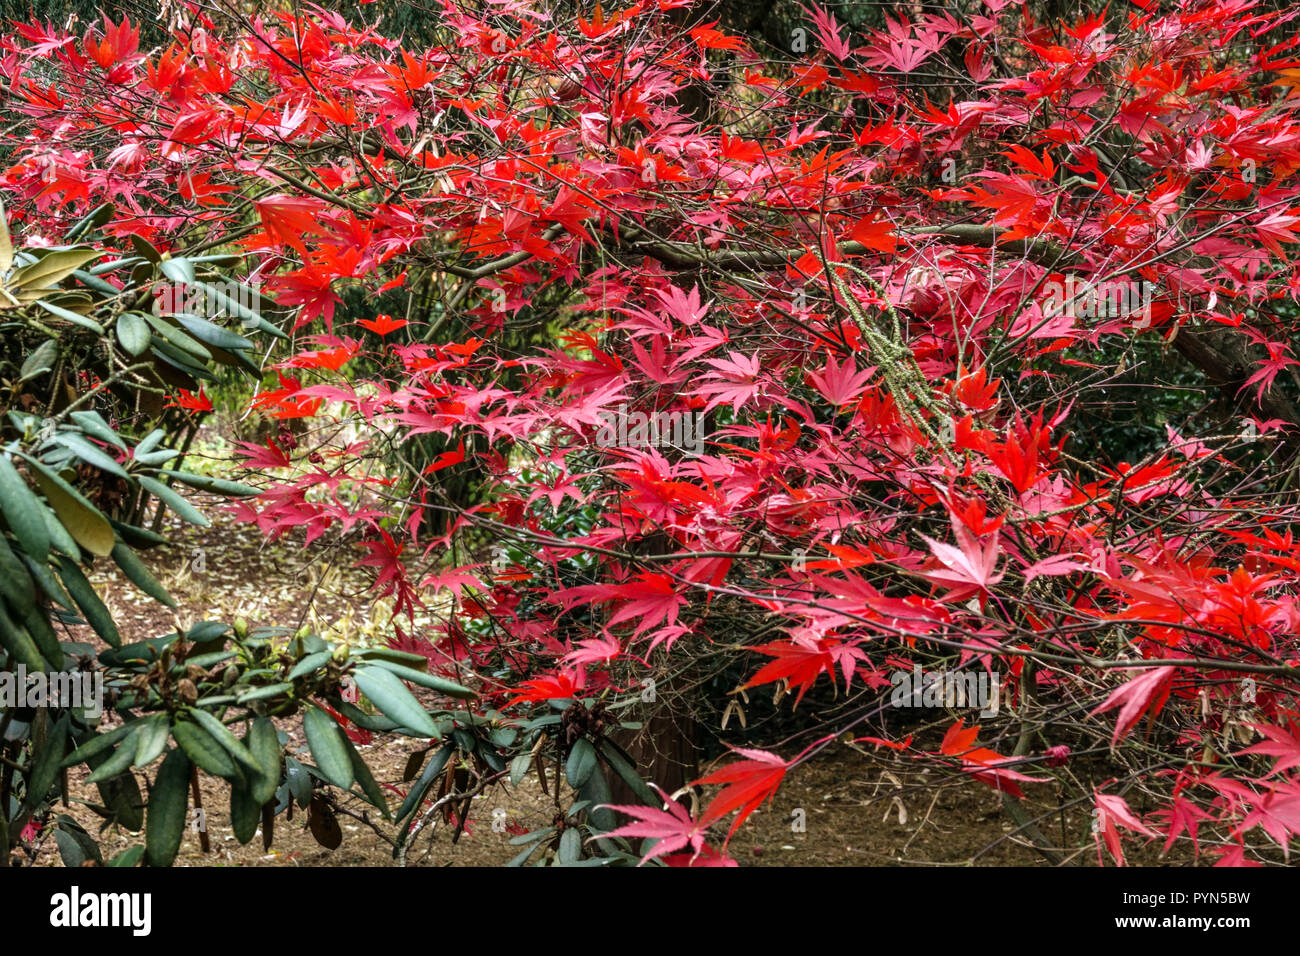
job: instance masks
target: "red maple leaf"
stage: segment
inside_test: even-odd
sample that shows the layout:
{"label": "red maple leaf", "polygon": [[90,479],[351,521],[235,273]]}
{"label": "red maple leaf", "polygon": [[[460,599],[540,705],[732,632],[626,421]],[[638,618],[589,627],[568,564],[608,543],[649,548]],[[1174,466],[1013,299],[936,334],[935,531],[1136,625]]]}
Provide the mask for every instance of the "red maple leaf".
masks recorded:
{"label": "red maple leaf", "polygon": [[381,589],[381,596],[395,596],[394,613],[404,613],[413,618],[416,607],[420,602],[415,590],[410,582],[405,565],[401,560],[403,545],[395,540],[387,530],[379,529],[380,540],[363,540],[360,545],[371,553],[356,562],[357,566],[368,566],[376,568],[378,573],[373,587]]}
{"label": "red maple leaf", "polygon": [[133,27],[129,19],[124,17],[122,24],[113,24],[105,14],[103,41],[96,42],[88,31],[84,42],[86,51],[99,66],[107,69],[119,63],[132,61],[138,48],[139,30]]}
{"label": "red maple leaf", "polygon": [[463,462],[466,455],[463,439],[458,442],[457,448],[443,452],[420,473],[427,475]]}
{"label": "red maple leaf", "polygon": [[327,231],[320,218],[325,206],[320,201],[286,194],[275,194],[253,202],[260,215],[266,236],[273,241],[286,244],[305,256],[307,251],[303,239],[304,235],[321,235]]}
{"label": "red maple leaf", "polygon": [[644,856],[638,865],[643,865],[648,860],[678,851],[689,846],[692,851],[692,860],[704,854],[706,849],[705,836],[708,826],[707,820],[695,821],[683,805],[671,800],[665,800],[665,810],[637,805],[609,805],[608,808],[634,818],[635,822],[624,825],[606,834],[607,838],[620,836],[648,838],[656,841]]}
{"label": "red maple leaf", "polygon": [[1300,222],[1300,215],[1296,215],[1297,209],[1275,211],[1252,224],[1259,242],[1276,255],[1283,256],[1284,252],[1280,244],[1281,242],[1297,242],[1296,222]]}
{"label": "red maple leaf", "polygon": [[372,319],[358,320],[357,324],[381,336],[386,336],[392,332],[401,329],[410,323],[404,319],[395,319],[387,314],[381,314]]}
{"label": "red maple leaf", "polygon": [[856,222],[850,233],[850,237],[863,245],[866,249],[889,253],[895,252],[899,246],[893,223],[886,219],[877,219],[874,214]]}
{"label": "red maple leaf", "polygon": [[284,367],[327,369],[337,372],[360,352],[360,344],[354,340],[349,339],[331,348],[300,352],[284,363]]}
{"label": "red maple leaf", "polygon": [[1143,714],[1150,710],[1153,717],[1161,711],[1172,690],[1172,680],[1177,669],[1169,666],[1151,668],[1113,691],[1101,705],[1091,712],[1092,715],[1105,712],[1116,707],[1122,707],[1112,736],[1112,747],[1133,727]]}
{"label": "red maple leaf", "polygon": [[245,460],[246,467],[253,468],[273,469],[289,467],[293,464],[286,451],[278,446],[272,438],[268,436],[265,447],[256,443],[242,442],[235,442],[236,446],[242,449],[241,455]]}
{"label": "red maple leaf", "polygon": [[690,30],[690,35],[702,49],[744,50],[744,42],[742,38],[724,33],[713,29],[717,24],[717,20]]}
{"label": "red maple leaf", "polygon": [[197,396],[185,389],[179,389],[178,396],[168,401],[165,407],[172,407],[179,408],[194,412],[205,412],[213,410],[213,406],[201,386]]}
{"label": "red maple leaf", "polygon": [[517,696],[509,700],[502,708],[508,708],[522,702],[534,703],[577,698],[586,684],[584,671],[580,670],[565,670],[553,675],[547,675],[523,682],[517,689]]}
{"label": "red maple leaf", "polygon": [[622,655],[622,646],[618,639],[613,637],[605,638],[593,638],[579,641],[575,649],[566,654],[563,659],[565,662],[576,665],[581,664],[608,662]]}
{"label": "red maple leaf", "polygon": [[994,186],[992,191],[974,186],[971,191],[976,205],[994,210],[994,223],[1000,225],[1032,225],[1035,221],[1035,213],[1041,203],[1045,202],[1032,183],[1020,176],[989,172],[973,173],[972,177],[981,177]]}
{"label": "red maple leaf", "polygon": [[823,48],[838,60],[842,62],[848,59],[851,54],[851,49],[846,41],[840,37],[840,26],[832,14],[818,7],[804,8],[813,21],[815,33]]}
{"label": "red maple leaf", "polygon": [[638,620],[634,636],[662,622],[675,625],[681,607],[686,603],[686,597],[680,593],[674,579],[666,573],[642,572],[631,582],[624,584],[603,584],[582,586],[563,590],[553,595],[550,600],[571,607],[578,603],[618,601],[621,605],[608,621],[608,627],[629,620]]}
{"label": "red maple leaf", "polygon": [[1017,782],[1044,782],[1043,778],[1030,777],[1003,765],[1015,762],[1016,758],[1001,755],[992,750],[974,745],[980,728],[978,724],[964,729],[964,719],[959,719],[946,733],[940,748],[940,753],[960,759],[963,769],[974,778],[1000,792],[1004,792],[1016,797],[1024,796]]}
{"label": "red maple leaf", "polygon": [[833,683],[836,665],[842,667],[847,685],[851,680],[857,661],[866,660],[865,652],[834,638],[799,637],[788,641],[779,641],[749,648],[755,651],[774,657],[773,661],[766,664],[743,686],[747,688],[788,678],[792,689],[798,688],[795,707],[822,673],[830,674]]}
{"label": "red maple leaf", "polygon": [[1286,770],[1300,765],[1300,731],[1293,724],[1289,730],[1279,727],[1260,724],[1251,725],[1266,737],[1268,741],[1243,749],[1240,753],[1260,753],[1278,758],[1269,775],[1280,774]]}
{"label": "red maple leaf", "polygon": [[983,544],[961,524],[953,524],[958,546],[941,543],[924,535],[920,535],[931,548],[935,561],[929,568],[918,572],[924,577],[950,589],[944,600],[959,600],[974,594],[987,595],[989,588],[1002,580],[1005,574],[995,571],[1000,554],[998,535],[994,534]]}
{"label": "red maple leaf", "polygon": [[1100,864],[1100,845],[1103,840],[1112,857],[1119,866],[1125,865],[1119,830],[1120,827],[1157,839],[1159,835],[1144,824],[1133,814],[1127,803],[1122,797],[1115,795],[1104,795],[1094,791],[1097,823],[1096,836],[1098,844],[1099,866]]}
{"label": "red maple leaf", "polygon": [[708,825],[735,811],[739,811],[728,833],[727,842],[744,820],[765,801],[774,796],[791,764],[774,754],[760,749],[732,748],[734,752],[747,759],[726,766],[694,782],[699,785],[718,784],[726,785],[709,804],[701,819],[702,825]]}
{"label": "red maple leaf", "polygon": [[869,382],[874,369],[858,370],[854,359],[851,355],[845,357],[843,363],[837,365],[832,355],[828,353],[826,364],[821,371],[807,372],[807,379],[826,399],[828,403],[837,408],[841,408],[854,402]]}
{"label": "red maple leaf", "polygon": [[1277,843],[1283,850],[1284,858],[1289,860],[1289,847],[1294,836],[1300,832],[1300,791],[1294,786],[1278,786],[1262,794],[1251,794],[1245,798],[1255,807],[1241,823],[1235,832],[1236,836],[1241,836],[1260,825]]}

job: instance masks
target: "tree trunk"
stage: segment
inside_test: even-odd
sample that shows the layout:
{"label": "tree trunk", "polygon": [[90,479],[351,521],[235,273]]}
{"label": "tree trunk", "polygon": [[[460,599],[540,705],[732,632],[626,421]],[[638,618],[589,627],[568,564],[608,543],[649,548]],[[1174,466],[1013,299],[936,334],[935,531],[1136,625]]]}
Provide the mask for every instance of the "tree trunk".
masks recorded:
{"label": "tree trunk", "polygon": [[[699,775],[699,759],[700,729],[697,722],[688,715],[675,714],[661,704],[645,719],[642,729],[635,731],[621,731],[612,737],[632,758],[636,769],[646,781],[660,787],[666,796],[674,793]],[[636,804],[642,802],[617,774],[609,773],[612,804]]]}

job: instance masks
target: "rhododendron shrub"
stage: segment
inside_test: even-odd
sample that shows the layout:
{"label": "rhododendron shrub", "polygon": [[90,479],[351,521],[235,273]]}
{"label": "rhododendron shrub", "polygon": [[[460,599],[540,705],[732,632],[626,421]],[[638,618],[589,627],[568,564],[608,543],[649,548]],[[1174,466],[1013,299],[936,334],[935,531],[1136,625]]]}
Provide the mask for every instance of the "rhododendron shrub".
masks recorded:
{"label": "rhododendron shrub", "polygon": [[[300,534],[307,547],[349,546],[394,609],[392,642],[476,693],[407,794],[406,824],[453,755],[495,781],[561,766],[580,798],[568,823],[522,838],[521,860],[591,856],[723,864],[730,835],[805,762],[844,738],[998,791],[1019,833],[1059,861],[1024,802],[1056,785],[1095,825],[1073,839],[1120,863],[1133,841],[1186,846],[1226,865],[1282,860],[1300,825],[1296,519],[1296,170],[1300,167],[1294,17],[1246,2],[1126,3],[1064,22],[1038,22],[1031,4],[989,1],[888,16],[882,29],[851,33],[815,5],[785,51],[755,48],[680,0],[591,8],[572,18],[512,0],[481,10],[448,1],[430,6],[441,39],[426,49],[315,8],[240,21],[179,12],[169,47],[141,50],[134,25],[109,18],[79,37],[38,21],[15,25],[2,53],[14,154],[3,180],[15,215],[37,231],[111,199],[120,231],[172,251],[233,250],[278,304],[296,307],[289,346],[268,356],[257,409],[308,424],[305,435],[242,445],[242,465],[268,475],[238,513],[271,537]],[[712,798],[693,811],[648,786],[617,733],[656,706],[685,707],[708,660],[740,662],[742,690],[849,695],[836,720],[810,721],[793,748],[740,748],[702,773]],[[986,719],[952,710],[936,735],[895,733],[885,719],[895,675],[919,666],[996,675],[1002,707]],[[348,289],[391,304],[358,318],[339,308]],[[1119,408],[1138,438],[1095,440]],[[472,468],[480,489],[473,503],[447,489]],[[610,809],[612,779],[638,796]]]}

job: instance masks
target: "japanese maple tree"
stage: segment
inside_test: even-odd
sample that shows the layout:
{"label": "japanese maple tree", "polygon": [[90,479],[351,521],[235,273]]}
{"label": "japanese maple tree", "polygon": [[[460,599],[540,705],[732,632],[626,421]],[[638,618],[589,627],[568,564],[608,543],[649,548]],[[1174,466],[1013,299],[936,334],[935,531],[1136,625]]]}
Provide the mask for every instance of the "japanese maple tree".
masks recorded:
{"label": "japanese maple tree", "polygon": [[[108,18],[79,36],[38,20],[16,24],[0,49],[13,155],[3,178],[13,221],[37,236],[110,200],[124,251],[135,236],[175,255],[235,250],[268,298],[295,311],[254,404],[266,415],[307,421],[306,437],[243,446],[262,496],[233,506],[271,538],[302,531],[308,547],[345,541],[395,608],[392,645],[426,653],[435,671],[480,693],[437,753],[471,755],[484,776],[560,763],[589,806],[586,850],[556,831],[561,857],[607,851],[621,835],[661,840],[634,857],[721,863],[732,831],[819,751],[849,737],[998,791],[1019,832],[1057,862],[1024,802],[1049,780],[1101,823],[1087,839],[1122,863],[1125,840],[1183,841],[1232,865],[1284,857],[1300,826],[1300,669],[1295,451],[1300,428],[1295,251],[1300,160],[1295,11],[1273,12],[1247,0],[1115,4],[1068,22],[1038,22],[1029,3],[989,0],[889,15],[882,29],[852,32],[815,6],[785,52],[756,48],[683,0],[586,7],[573,18],[521,0],[474,4],[433,3],[441,39],[425,49],[316,7],[240,20],[182,3],[169,45],[144,50],[130,21]],[[646,786],[612,731],[650,679],[667,698],[718,657],[743,663],[743,688],[836,689],[857,704],[805,729],[797,754],[744,748],[701,777],[721,789],[695,814]],[[1005,711],[977,726],[951,716],[937,734],[893,735],[882,721],[891,671],[916,664],[978,668],[1001,676]],[[609,440],[610,415],[703,423],[702,446]],[[646,804],[616,803],[593,768],[601,764]],[[1084,783],[1070,768],[1083,758],[1106,761],[1106,778]],[[476,496],[452,492],[450,478],[473,471]],[[438,771],[412,786],[412,813]]]}

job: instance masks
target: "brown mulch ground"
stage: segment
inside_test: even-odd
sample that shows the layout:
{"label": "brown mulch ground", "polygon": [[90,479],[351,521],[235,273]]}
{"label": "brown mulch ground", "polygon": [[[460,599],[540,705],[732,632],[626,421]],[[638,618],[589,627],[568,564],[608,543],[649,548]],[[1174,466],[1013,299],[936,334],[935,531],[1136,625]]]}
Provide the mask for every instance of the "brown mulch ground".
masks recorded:
{"label": "brown mulch ground", "polygon": [[[745,866],[800,865],[1037,865],[1042,860],[1013,830],[996,793],[978,782],[934,788],[923,772],[886,752],[867,756],[838,744],[792,772],[771,806],[757,812],[730,843],[729,852]],[[208,508],[214,527],[205,530],[169,523],[164,529],[174,544],[141,555],[181,605],[174,613],[138,592],[109,564],[93,574],[128,643],[165,633],[203,619],[296,625],[299,620],[336,628],[333,637],[364,641],[378,628],[363,610],[371,603],[359,597],[367,580],[343,561],[319,562],[319,549],[304,550],[296,538],[268,545],[256,530]],[[292,821],[277,816],[272,850],[264,850],[259,835],[248,846],[239,846],[228,826],[227,791],[222,781],[203,776],[202,797],[207,816],[210,851],[203,853],[198,832],[188,831],[176,864],[186,866],[392,865],[391,828],[359,799],[341,797],[343,843],[333,851],[318,845],[307,828],[307,814],[297,810]],[[414,843],[407,865],[502,865],[517,854],[494,811],[504,808],[511,829],[546,826],[556,811],[531,775],[518,789],[500,785],[475,800],[463,833],[441,819]],[[1076,865],[1097,865],[1085,809],[1057,810],[1055,783],[1035,787],[1027,806],[1032,816],[1050,814],[1039,824]],[[359,750],[381,784],[392,788],[394,810],[407,788],[401,777],[414,741],[378,738]],[[140,841],[142,836],[110,828],[99,835],[106,859]],[[1160,863],[1157,844],[1140,847],[1126,840],[1130,863]],[[76,801],[66,810],[93,834],[103,821]],[[60,865],[53,838],[42,841],[37,864]],[[306,747],[297,719],[280,723],[296,749]],[[69,780],[73,797],[95,792],[84,785],[84,767]],[[366,815],[376,826],[347,814]]]}

